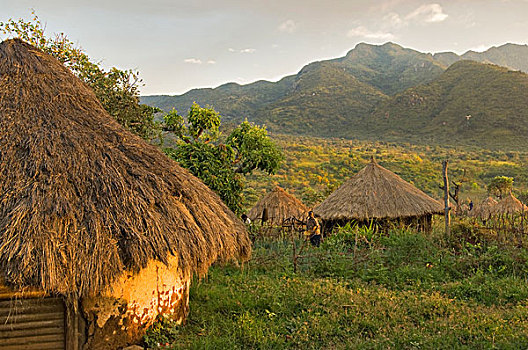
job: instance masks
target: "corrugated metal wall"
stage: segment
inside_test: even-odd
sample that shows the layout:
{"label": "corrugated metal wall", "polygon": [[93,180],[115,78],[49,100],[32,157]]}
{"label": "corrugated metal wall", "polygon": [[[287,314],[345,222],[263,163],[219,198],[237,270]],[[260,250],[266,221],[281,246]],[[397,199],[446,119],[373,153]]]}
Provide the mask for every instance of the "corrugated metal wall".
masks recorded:
{"label": "corrugated metal wall", "polygon": [[63,300],[60,298],[41,297],[33,298],[23,298],[12,296],[10,299],[0,299],[0,349],[5,350],[29,350],[33,349],[44,350],[65,350],[65,309]]}

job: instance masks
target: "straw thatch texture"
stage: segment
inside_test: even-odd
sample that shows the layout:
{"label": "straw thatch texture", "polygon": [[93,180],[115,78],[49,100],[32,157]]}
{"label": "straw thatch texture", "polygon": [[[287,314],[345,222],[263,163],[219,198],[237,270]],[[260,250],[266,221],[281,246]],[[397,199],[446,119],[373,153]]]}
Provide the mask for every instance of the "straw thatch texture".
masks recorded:
{"label": "straw thatch texture", "polygon": [[497,202],[496,200],[489,196],[483,201],[477,205],[469,212],[470,216],[475,217],[482,218],[480,219],[488,220],[492,215],[493,209]]}
{"label": "straw thatch texture", "polygon": [[504,198],[499,202],[492,208],[492,215],[515,214],[524,212],[528,212],[528,207],[522,203],[510,193],[509,195]]}
{"label": "straw thatch texture", "polygon": [[261,220],[263,211],[266,207],[268,216],[268,222],[274,225],[281,225],[285,219],[294,217],[298,219],[304,218],[309,210],[301,201],[278,186],[276,186],[273,190],[269,192],[258,201],[248,214],[248,217],[252,220]]}
{"label": "straw thatch texture", "polygon": [[315,214],[319,216],[324,220],[346,220],[391,219],[407,217],[414,217],[443,212],[442,204],[427,195],[392,172],[382,167],[373,160],[368,165],[347,181],[314,209]]}
{"label": "straw thatch texture", "polygon": [[28,44],[16,39],[0,43],[0,273],[6,283],[16,286],[34,286],[49,292],[75,296],[83,296],[101,291],[126,270],[136,271],[144,267],[151,258],[166,262],[170,254],[177,256],[179,266],[185,275],[195,272],[204,273],[211,263],[250,255],[250,242],[244,226],[212,190],[153,146],[127,131],[106,113],[90,88],[73,75],[55,59]]}

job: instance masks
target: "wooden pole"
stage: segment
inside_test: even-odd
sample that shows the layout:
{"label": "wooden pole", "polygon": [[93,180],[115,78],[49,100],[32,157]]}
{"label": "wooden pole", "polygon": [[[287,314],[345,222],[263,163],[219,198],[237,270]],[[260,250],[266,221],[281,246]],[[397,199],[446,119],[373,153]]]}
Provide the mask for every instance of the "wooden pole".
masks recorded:
{"label": "wooden pole", "polygon": [[447,172],[448,164],[448,160],[444,160],[442,164],[443,166],[444,195],[445,209],[444,208],[445,214],[445,233],[446,237],[450,237],[450,217],[449,196],[449,184]]}
{"label": "wooden pole", "polygon": [[297,260],[296,245],[295,239],[294,235],[292,235],[292,239],[293,255],[292,260],[293,258],[293,268],[295,274],[297,271]]}
{"label": "wooden pole", "polygon": [[65,349],[70,350],[79,350],[79,340],[80,332],[79,328],[80,306],[77,297],[71,297],[65,300],[66,314],[65,324],[66,328],[65,341]]}

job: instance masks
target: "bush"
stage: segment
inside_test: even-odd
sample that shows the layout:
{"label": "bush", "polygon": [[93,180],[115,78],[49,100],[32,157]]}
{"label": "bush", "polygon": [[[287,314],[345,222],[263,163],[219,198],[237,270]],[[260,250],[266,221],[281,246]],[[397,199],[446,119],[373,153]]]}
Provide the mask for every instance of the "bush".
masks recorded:
{"label": "bush", "polygon": [[152,326],[147,330],[146,334],[143,339],[146,345],[150,348],[157,348],[161,346],[167,346],[171,344],[174,340],[178,334],[179,325],[174,322],[173,320],[166,316],[158,316],[158,317]]}

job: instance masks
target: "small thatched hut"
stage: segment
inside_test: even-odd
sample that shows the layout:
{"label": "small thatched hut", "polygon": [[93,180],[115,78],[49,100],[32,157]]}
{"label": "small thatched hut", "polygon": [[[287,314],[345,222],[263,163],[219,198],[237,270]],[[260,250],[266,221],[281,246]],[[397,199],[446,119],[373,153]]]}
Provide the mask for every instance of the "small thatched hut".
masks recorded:
{"label": "small thatched hut", "polygon": [[475,206],[468,214],[472,217],[477,217],[483,220],[489,220],[492,215],[493,209],[497,203],[497,201],[490,196],[487,197],[487,198],[480,203]]}
{"label": "small thatched hut", "polygon": [[213,191],[154,147],[126,130],[106,113],[91,89],[51,56],[15,38],[0,43],[0,344],[2,349],[116,349],[136,341],[159,314],[171,314],[179,321],[187,314],[190,277],[193,273],[203,274],[213,262],[250,257],[250,242],[244,226]]}
{"label": "small thatched hut", "polygon": [[280,225],[287,219],[294,218],[301,220],[306,217],[307,213],[309,210],[301,201],[278,186],[275,186],[273,190],[269,192],[258,201],[248,214],[248,217],[253,221],[262,220],[264,216],[267,222],[273,225]]}
{"label": "small thatched hut", "polygon": [[523,212],[526,213],[528,212],[528,207],[522,203],[511,193],[510,193],[496,204],[492,209],[492,215],[508,215],[519,214]]}
{"label": "small thatched hut", "polygon": [[364,222],[374,220],[381,224],[395,220],[405,224],[416,223],[422,229],[429,230],[432,215],[444,213],[442,204],[427,195],[394,173],[384,168],[373,159],[370,163],[353,177],[347,181],[314,209],[314,213],[322,219],[327,227],[353,220]]}

